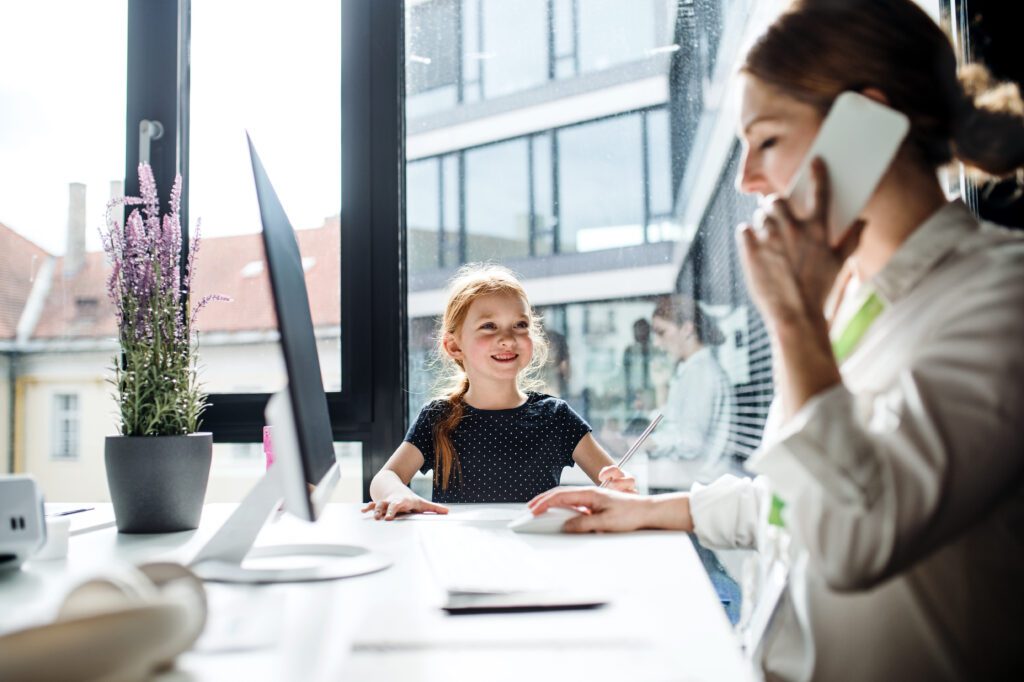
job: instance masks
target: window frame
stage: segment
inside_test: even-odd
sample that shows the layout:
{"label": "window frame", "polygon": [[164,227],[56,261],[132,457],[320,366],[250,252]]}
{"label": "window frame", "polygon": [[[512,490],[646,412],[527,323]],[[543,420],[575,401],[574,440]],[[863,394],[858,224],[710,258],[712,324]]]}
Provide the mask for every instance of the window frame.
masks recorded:
{"label": "window frame", "polygon": [[[334,441],[360,442],[363,455],[363,499],[369,499],[369,481],[404,435],[407,413],[402,388],[406,382],[406,356],[404,154],[404,2],[400,0],[343,0],[340,25],[342,50],[341,117],[342,170],[341,243],[341,391],[326,393]],[[128,63],[125,194],[138,194],[139,121],[150,118],[163,122],[164,137],[151,143],[150,160],[158,186],[168,186],[176,173],[182,172],[182,263],[188,256],[189,49],[191,0],[168,3],[128,0]],[[218,443],[261,443],[268,393],[212,393],[201,426]]]}

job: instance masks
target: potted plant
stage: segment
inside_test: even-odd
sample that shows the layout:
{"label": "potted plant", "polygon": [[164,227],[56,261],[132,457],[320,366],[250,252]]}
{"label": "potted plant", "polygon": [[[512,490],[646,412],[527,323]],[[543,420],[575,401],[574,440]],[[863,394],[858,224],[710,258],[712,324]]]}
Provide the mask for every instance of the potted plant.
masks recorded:
{"label": "potted plant", "polygon": [[[179,213],[182,177],[177,176],[170,194],[170,213],[160,216],[156,182],[149,164],[139,164],[140,196],[116,199],[107,204],[107,228],[100,233],[112,269],[107,281],[108,294],[114,305],[120,349],[114,360],[114,378],[120,421],[120,433],[105,440],[106,473],[118,529],[126,533],[154,533],[196,529],[199,522],[209,476],[212,454],[212,434],[199,432],[201,414],[207,405],[205,394],[197,379],[197,341],[193,328],[197,313],[211,300],[224,297],[208,296],[192,307],[189,297],[199,243],[198,229],[183,270],[180,261],[182,236]],[[114,216],[113,209],[122,205],[134,207],[122,226]]]}

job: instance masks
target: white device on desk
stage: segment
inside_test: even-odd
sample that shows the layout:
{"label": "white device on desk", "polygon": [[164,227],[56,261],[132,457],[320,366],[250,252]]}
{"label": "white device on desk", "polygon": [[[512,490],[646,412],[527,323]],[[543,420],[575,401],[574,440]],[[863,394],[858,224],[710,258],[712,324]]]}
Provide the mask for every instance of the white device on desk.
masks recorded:
{"label": "white device on desk", "polygon": [[552,507],[536,517],[532,512],[528,511],[523,515],[509,523],[508,527],[512,530],[521,533],[536,533],[541,534],[560,533],[567,520],[580,516],[581,512],[569,508],[559,507]]}
{"label": "white device on desk", "polygon": [[[330,544],[284,545],[253,547],[256,537],[283,497],[285,511],[307,521],[316,521],[340,478],[333,445],[333,437],[322,379],[300,252],[296,237],[250,138],[248,142],[263,226],[262,235],[288,381],[286,388],[272,397],[265,411],[273,430],[275,462],[224,525],[199,552],[189,565],[198,576],[211,581],[257,583],[323,580],[354,576],[381,570],[391,565],[391,559],[362,547]],[[294,567],[294,557],[305,557],[307,565]],[[316,484],[311,493],[306,484]]]}
{"label": "white device on desk", "polygon": [[846,91],[838,96],[827,114],[811,147],[794,176],[786,193],[799,217],[807,217],[807,208],[813,200],[811,162],[819,156],[826,164],[830,186],[829,233],[831,245],[836,246],[867,203],[898,150],[909,129],[909,119],[903,114],[856,92]]}
{"label": "white device on desk", "polygon": [[0,477],[0,569],[17,569],[34,553],[43,546],[46,540],[46,526],[44,518],[44,505],[43,496],[34,479],[26,475],[12,475]]}

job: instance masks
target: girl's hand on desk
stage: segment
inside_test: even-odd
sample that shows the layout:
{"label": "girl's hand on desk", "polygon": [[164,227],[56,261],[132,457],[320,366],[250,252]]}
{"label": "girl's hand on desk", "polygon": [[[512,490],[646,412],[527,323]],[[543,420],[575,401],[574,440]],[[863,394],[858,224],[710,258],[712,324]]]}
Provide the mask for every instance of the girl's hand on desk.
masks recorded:
{"label": "girl's hand on desk", "polygon": [[638,492],[636,486],[636,479],[616,466],[610,465],[601,469],[598,475],[599,482],[603,483],[607,482],[606,488],[634,494]]}
{"label": "girl's hand on desk", "polygon": [[433,503],[415,495],[401,494],[395,494],[377,502],[372,501],[362,508],[362,512],[373,511],[375,520],[382,519],[388,521],[392,520],[399,514],[408,513],[431,512],[442,514],[447,514],[449,510],[445,506]]}

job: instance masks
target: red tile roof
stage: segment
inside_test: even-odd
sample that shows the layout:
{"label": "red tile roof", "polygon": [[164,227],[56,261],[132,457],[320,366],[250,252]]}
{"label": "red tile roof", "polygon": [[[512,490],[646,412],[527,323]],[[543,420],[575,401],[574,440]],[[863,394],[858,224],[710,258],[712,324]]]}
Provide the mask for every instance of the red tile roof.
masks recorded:
{"label": "red tile roof", "polygon": [[[276,318],[270,300],[269,282],[264,263],[262,240],[259,233],[235,236],[203,238],[196,267],[197,275],[193,284],[193,303],[210,294],[221,294],[231,298],[232,302],[211,302],[198,317],[195,328],[202,333],[272,330],[276,328]],[[58,259],[49,296],[33,338],[41,339],[113,337],[116,333],[112,306],[106,295],[105,282],[109,269],[103,252],[86,253],[84,265],[72,278],[63,277],[63,258]],[[329,219],[320,228],[296,231],[306,270],[306,281],[314,323],[316,327],[335,326],[340,323],[340,225],[337,217]]]}
{"label": "red tile roof", "polygon": [[41,248],[4,225],[0,222],[0,339],[10,340],[15,338],[17,325],[34,283],[35,276],[44,262],[50,255]]}

